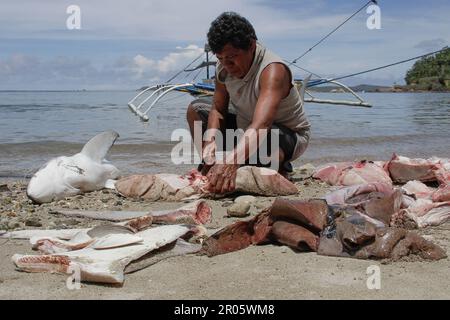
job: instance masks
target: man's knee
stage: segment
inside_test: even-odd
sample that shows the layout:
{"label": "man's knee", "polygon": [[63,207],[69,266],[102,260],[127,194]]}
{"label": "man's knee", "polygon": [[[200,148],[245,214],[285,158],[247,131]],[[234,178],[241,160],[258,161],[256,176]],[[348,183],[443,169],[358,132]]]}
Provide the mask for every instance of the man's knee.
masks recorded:
{"label": "man's knee", "polygon": [[189,104],[186,113],[186,117],[189,122],[195,120],[197,117],[197,113],[195,109],[192,104]]}

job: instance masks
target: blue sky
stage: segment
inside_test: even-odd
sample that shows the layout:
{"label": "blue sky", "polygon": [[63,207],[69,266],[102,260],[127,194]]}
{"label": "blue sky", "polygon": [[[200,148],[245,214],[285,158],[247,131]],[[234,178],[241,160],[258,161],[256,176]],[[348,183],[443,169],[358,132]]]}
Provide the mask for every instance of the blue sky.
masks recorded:
{"label": "blue sky", "polygon": [[[208,0],[175,1],[131,0],[127,1],[85,0],[2,0],[0,7],[0,90],[14,90],[131,89],[166,80],[202,52],[210,22],[223,11],[235,11],[247,17],[254,25],[260,41],[285,59],[292,61],[368,1],[350,0],[282,0],[278,1],[258,0],[230,0],[224,1]],[[450,43],[450,2],[441,0],[417,1],[380,1],[381,15],[381,30],[369,30],[366,25],[369,14],[362,11],[327,40],[299,61],[299,65],[325,77],[333,77],[375,67],[418,55],[441,48]],[[368,83],[390,85],[395,82],[402,83],[405,72],[413,63],[408,63],[400,66],[345,80],[349,84]],[[67,7],[74,4],[81,8],[81,30],[67,30]],[[300,70],[293,69],[298,77],[305,76]]]}

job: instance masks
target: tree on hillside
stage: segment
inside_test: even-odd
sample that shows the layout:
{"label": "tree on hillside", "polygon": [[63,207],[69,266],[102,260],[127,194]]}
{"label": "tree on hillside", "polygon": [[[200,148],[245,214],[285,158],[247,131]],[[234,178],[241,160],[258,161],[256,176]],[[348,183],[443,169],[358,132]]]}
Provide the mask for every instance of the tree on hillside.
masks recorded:
{"label": "tree on hillside", "polygon": [[431,84],[436,83],[440,84],[443,87],[450,87],[450,48],[446,48],[445,50],[438,53],[433,56],[425,57],[416,62],[411,69],[407,72],[405,80],[408,85],[422,84],[431,86]]}

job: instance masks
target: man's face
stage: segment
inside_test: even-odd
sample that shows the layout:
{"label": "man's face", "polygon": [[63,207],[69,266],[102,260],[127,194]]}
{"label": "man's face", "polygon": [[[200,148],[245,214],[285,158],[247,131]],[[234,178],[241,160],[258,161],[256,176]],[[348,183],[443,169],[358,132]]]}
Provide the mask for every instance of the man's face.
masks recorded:
{"label": "man's face", "polygon": [[230,44],[225,45],[222,51],[216,53],[216,56],[228,74],[229,74],[237,78],[244,78],[248,72],[252,64],[256,45],[254,40],[252,44],[248,50],[239,49],[234,47]]}

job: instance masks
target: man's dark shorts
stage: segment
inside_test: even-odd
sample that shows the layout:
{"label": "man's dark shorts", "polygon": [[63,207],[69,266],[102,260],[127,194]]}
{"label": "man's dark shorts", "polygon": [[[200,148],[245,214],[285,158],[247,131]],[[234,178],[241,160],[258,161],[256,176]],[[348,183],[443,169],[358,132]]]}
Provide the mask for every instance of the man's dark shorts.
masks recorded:
{"label": "man's dark shorts", "polygon": [[[288,172],[292,172],[292,166],[289,161],[292,157],[296,146],[298,142],[298,135],[292,130],[280,124],[274,123],[271,129],[279,129],[279,148],[283,151],[286,161],[282,165],[283,169]],[[200,98],[191,102],[191,105],[202,121],[202,132],[204,133],[207,129],[208,116],[212,106],[212,98]],[[236,116],[232,111],[227,114],[225,121],[226,121],[226,128],[235,130],[237,129]],[[299,141],[304,145],[304,149],[306,149],[309,139],[309,129],[305,137],[304,141]],[[271,142],[270,144],[271,135],[269,130],[267,141],[269,142],[267,145],[268,155],[270,155],[270,150]],[[266,165],[261,165],[259,157],[258,156],[257,165],[260,166],[268,166]]]}

